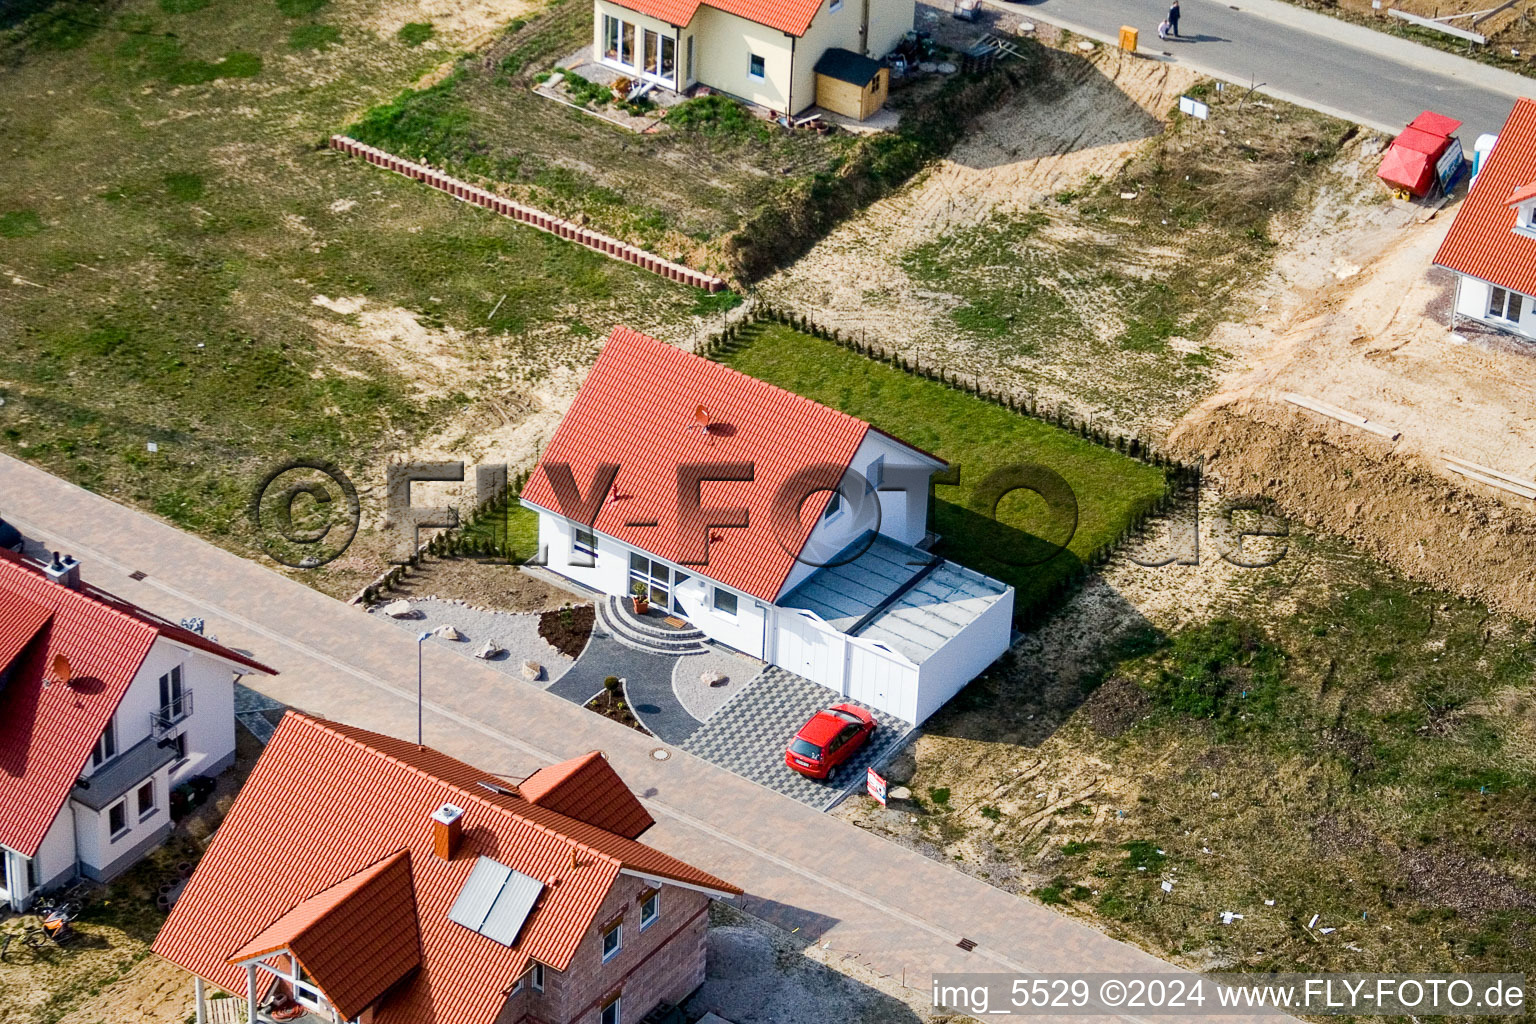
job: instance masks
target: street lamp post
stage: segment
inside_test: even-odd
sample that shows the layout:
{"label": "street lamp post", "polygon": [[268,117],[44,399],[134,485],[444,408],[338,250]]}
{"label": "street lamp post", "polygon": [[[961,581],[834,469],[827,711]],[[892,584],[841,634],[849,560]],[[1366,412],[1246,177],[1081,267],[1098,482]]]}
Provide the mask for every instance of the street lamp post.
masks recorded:
{"label": "street lamp post", "polygon": [[418,747],[423,746],[423,678],[422,655],[422,645],[432,634],[428,632],[421,632],[417,638],[418,670]]}

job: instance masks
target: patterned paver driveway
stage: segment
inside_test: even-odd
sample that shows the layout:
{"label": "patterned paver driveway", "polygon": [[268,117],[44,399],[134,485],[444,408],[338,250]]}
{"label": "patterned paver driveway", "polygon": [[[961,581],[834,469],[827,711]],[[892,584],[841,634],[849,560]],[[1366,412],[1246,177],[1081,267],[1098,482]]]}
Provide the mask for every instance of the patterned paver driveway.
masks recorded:
{"label": "patterned paver driveway", "polygon": [[[552,761],[600,748],[657,820],[644,841],[745,887],[744,909],[829,949],[856,955],[861,965],[925,991],[935,972],[1179,971],[1171,965],[1077,922],[680,752],[662,761],[652,756],[659,742],[436,645],[425,648],[425,742],[494,774],[517,779]],[[261,693],[281,703],[388,734],[410,738],[417,731],[416,644],[410,634],[258,565],[8,457],[0,456],[0,509],[30,539],[83,558],[83,578],[173,621],[197,615],[227,644],[250,651],[281,674],[250,681]],[[1108,1017],[1052,1017],[1055,1023],[1138,1019],[1119,1013]]]}
{"label": "patterned paver driveway", "polygon": [[870,707],[879,725],[870,742],[838,770],[834,781],[818,782],[790,770],[784,763],[785,748],[801,726],[818,711],[842,701],[831,689],[775,666],[764,669],[682,744],[685,750],[745,778],[822,810],[850,787],[863,787],[867,767],[891,751],[909,729],[907,723]]}

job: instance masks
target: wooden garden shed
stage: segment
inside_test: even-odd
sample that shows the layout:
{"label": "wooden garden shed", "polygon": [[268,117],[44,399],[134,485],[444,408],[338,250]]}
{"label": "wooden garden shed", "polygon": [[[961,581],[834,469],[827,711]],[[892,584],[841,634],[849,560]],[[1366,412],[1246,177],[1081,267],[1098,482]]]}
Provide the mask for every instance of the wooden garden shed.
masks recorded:
{"label": "wooden garden shed", "polygon": [[862,121],[881,109],[888,95],[889,69],[874,60],[845,49],[833,48],[827,50],[814,66],[817,105],[829,111]]}

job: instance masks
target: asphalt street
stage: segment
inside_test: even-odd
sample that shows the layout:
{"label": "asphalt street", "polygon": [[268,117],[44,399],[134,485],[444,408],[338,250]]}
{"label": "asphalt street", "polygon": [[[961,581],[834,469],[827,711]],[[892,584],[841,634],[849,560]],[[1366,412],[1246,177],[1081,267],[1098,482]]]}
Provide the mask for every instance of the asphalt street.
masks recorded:
{"label": "asphalt street", "polygon": [[1425,108],[1465,121],[1460,137],[1469,155],[1478,134],[1498,131],[1518,96],[1536,94],[1536,81],[1276,0],[1182,0],[1181,39],[1158,40],[1156,28],[1169,9],[1166,0],[1037,0],[1022,3],[988,2],[992,6],[1108,41],[1117,37],[1121,25],[1139,28],[1142,56],[1176,61],[1243,86],[1260,85],[1259,91],[1394,134]]}

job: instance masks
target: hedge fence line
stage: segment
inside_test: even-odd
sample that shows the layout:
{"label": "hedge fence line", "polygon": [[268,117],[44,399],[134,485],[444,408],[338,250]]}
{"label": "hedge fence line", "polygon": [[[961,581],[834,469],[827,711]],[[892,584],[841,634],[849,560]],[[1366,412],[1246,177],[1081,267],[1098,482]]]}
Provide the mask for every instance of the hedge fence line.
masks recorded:
{"label": "hedge fence line", "polygon": [[517,500],[532,471],[526,468],[510,478],[503,493],[475,506],[466,516],[460,516],[460,526],[441,530],[425,543],[420,544],[407,563],[393,565],[381,573],[355,596],[351,603],[368,606],[388,595],[427,557],[469,557],[491,559],[511,563],[533,556],[536,552],[521,553],[510,543],[489,538],[473,537],[469,535],[483,520],[495,516],[504,516],[513,501]]}

